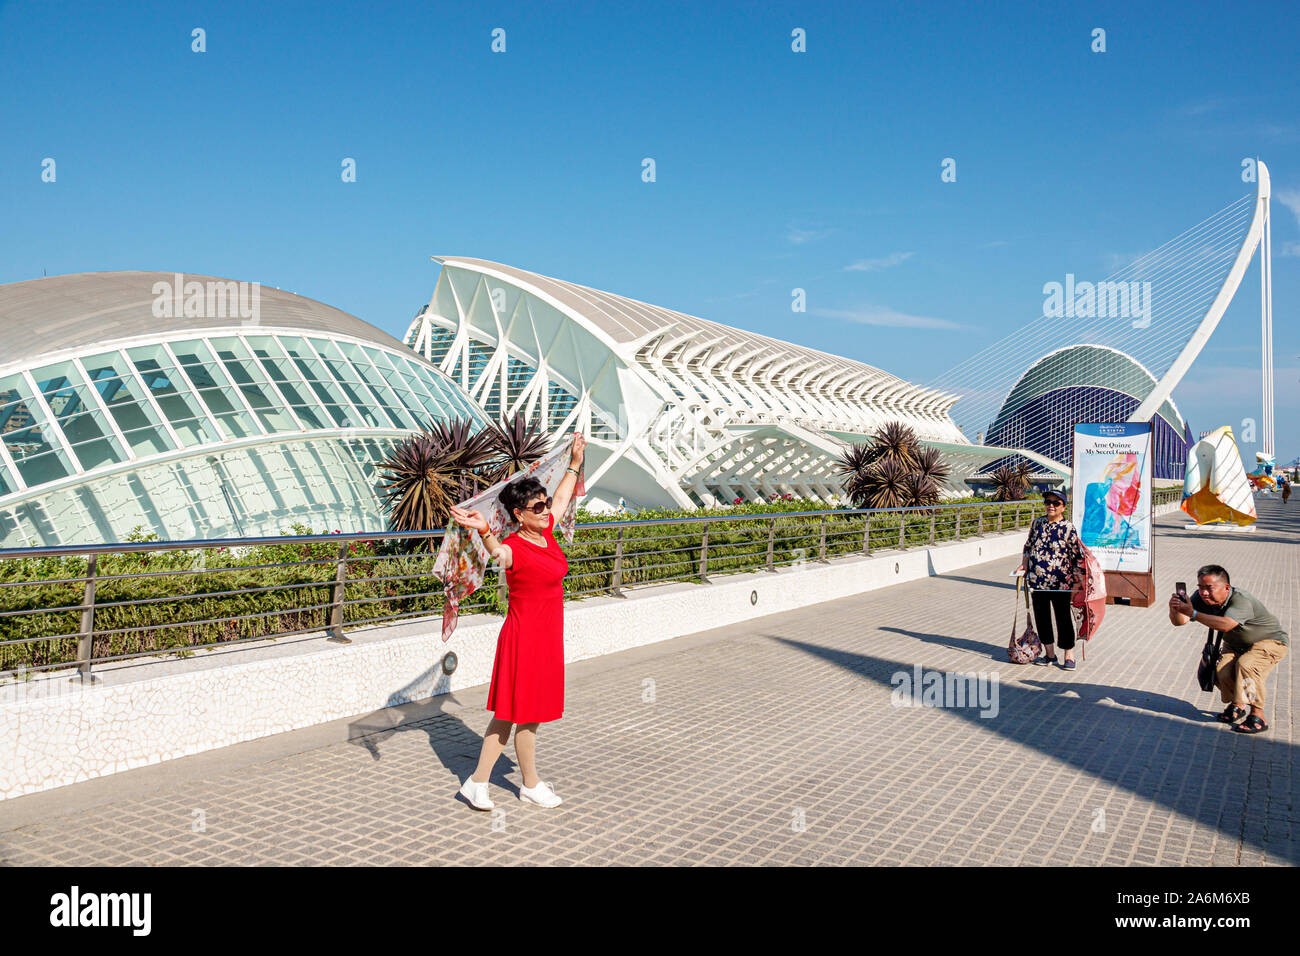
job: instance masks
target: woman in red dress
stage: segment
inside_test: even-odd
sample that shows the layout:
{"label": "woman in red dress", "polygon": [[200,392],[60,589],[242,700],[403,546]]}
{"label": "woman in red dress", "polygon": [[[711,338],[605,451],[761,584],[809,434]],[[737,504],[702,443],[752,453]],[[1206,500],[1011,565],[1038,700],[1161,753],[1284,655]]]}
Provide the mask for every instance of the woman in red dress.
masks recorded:
{"label": "woman in red dress", "polygon": [[552,498],[534,477],[508,483],[499,495],[501,503],[520,525],[517,532],[498,543],[480,512],[452,508],[452,517],[463,526],[479,532],[490,555],[505,569],[509,595],[508,611],[498,639],[487,708],[496,713],[485,734],[477,768],[459,791],[474,808],[488,811],[495,806],[488,796],[488,782],[493,768],[515,726],[515,748],[523,780],[519,799],[551,809],[563,802],[537,774],[535,766],[536,731],[540,723],[557,720],[562,716],[564,695],[563,580],[569,566],[554,534],[555,514],[563,515],[571,501],[583,460],[586,440],[575,434],[571,462]]}

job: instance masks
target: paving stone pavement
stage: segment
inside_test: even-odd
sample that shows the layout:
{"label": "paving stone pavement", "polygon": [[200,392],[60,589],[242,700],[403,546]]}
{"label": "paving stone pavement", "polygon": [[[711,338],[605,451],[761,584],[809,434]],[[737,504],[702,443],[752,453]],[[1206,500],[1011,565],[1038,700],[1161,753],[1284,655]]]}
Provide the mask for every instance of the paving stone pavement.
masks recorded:
{"label": "paving stone pavement", "polygon": [[[1075,672],[1008,664],[1004,657],[1014,597],[1009,561],[1000,561],[570,666],[564,719],[539,731],[539,768],[566,802],[554,811],[520,804],[520,776],[508,747],[491,782],[498,810],[481,814],[454,796],[473,767],[487,721],[485,687],[401,710],[409,722],[394,727],[392,712],[355,717],[333,743],[308,730],[0,803],[0,865],[723,864],[1296,865],[1300,860],[1291,655],[1270,675],[1266,735],[1235,735],[1209,717],[1221,704],[1194,684],[1203,627],[1172,628],[1161,601],[1149,609],[1112,607],[1086,662]],[[1295,634],[1300,551],[1300,508],[1265,498],[1256,533],[1187,533],[1181,513],[1159,519],[1156,550],[1157,594],[1166,595],[1202,563],[1221,562]],[[925,671],[998,674],[996,708],[898,708],[893,677]]]}

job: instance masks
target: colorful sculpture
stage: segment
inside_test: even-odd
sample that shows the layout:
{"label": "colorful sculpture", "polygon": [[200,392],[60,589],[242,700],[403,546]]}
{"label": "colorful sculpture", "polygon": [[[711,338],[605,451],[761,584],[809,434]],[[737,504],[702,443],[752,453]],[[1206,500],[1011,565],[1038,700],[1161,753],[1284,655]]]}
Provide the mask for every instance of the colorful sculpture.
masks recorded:
{"label": "colorful sculpture", "polygon": [[1276,466],[1274,457],[1268,456],[1262,452],[1256,452],[1257,468],[1247,476],[1252,488],[1266,492],[1277,491],[1277,483],[1273,473]]}
{"label": "colorful sculpture", "polygon": [[1200,525],[1228,523],[1244,526],[1256,522],[1257,514],[1249,482],[1230,426],[1223,426],[1197,443],[1189,450],[1181,508]]}

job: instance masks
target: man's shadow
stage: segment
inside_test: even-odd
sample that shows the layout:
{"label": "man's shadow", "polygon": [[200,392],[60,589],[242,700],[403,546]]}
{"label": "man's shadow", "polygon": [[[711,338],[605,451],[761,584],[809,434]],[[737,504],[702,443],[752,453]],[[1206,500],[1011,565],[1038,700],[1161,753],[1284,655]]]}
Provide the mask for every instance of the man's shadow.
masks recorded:
{"label": "man's shadow", "polygon": [[[1180,716],[1207,723],[1207,715],[1192,704],[1163,695],[1102,685],[1047,684],[1054,693],[1045,699],[1040,688],[1014,683],[998,683],[999,709],[995,719],[985,719],[976,708],[948,707],[946,712],[985,733],[1028,751],[1036,751],[1099,781],[1124,790],[1237,841],[1282,858],[1294,865],[1300,862],[1300,846],[1286,838],[1291,820],[1265,818],[1269,806],[1288,806],[1291,794],[1286,771],[1260,779],[1239,773],[1241,765],[1289,768],[1295,759],[1295,746],[1283,738],[1246,739],[1223,728],[1206,727],[1186,742],[1173,721]],[[767,637],[791,648],[822,659],[885,688],[895,688],[897,676],[913,673],[914,663],[837,648],[830,648],[770,633]],[[1193,780],[1221,781],[1222,794],[1218,798]],[[1082,725],[1092,729],[1083,740],[1058,732]],[[1106,698],[1129,706],[1121,707],[1099,705]],[[1141,756],[1134,757],[1133,746],[1141,747]]]}

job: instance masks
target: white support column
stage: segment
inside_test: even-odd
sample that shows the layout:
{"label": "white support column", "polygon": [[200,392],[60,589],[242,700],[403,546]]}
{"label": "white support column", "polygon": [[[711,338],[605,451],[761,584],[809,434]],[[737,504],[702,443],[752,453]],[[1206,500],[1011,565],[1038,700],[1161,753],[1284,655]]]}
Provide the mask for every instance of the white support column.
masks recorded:
{"label": "white support column", "polygon": [[1269,457],[1275,456],[1273,370],[1271,272],[1271,219],[1269,198],[1264,199],[1264,216],[1262,240],[1260,246],[1262,353],[1262,396],[1263,400],[1262,417],[1262,452]]}

